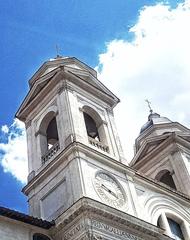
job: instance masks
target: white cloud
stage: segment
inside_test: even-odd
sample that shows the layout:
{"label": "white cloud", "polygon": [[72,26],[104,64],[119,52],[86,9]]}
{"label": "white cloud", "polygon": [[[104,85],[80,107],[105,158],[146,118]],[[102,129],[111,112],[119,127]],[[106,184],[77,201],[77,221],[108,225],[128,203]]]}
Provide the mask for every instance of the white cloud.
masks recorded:
{"label": "white cloud", "polygon": [[12,125],[9,127],[6,125],[2,126],[1,129],[2,132],[7,134],[6,136],[2,136],[3,141],[0,142],[0,163],[2,166],[5,172],[8,172],[12,174],[16,179],[22,183],[26,183],[27,175],[27,158],[26,135],[23,123],[16,119],[15,119]]}
{"label": "white cloud", "polygon": [[1,128],[1,131],[6,134],[9,132],[9,129],[7,125],[3,125]]}
{"label": "white cloud", "polygon": [[179,4],[174,10],[169,5],[159,4],[152,6],[145,6],[139,13],[139,17],[137,22],[130,30],[134,35],[133,40],[129,41],[124,39],[120,40],[115,39],[107,44],[106,52],[99,55],[99,64],[96,69],[100,69],[99,78],[115,93],[121,98],[121,102],[116,109],[115,114],[117,124],[124,148],[129,160],[131,159],[133,150],[132,150],[135,139],[139,133],[140,127],[147,121],[148,109],[144,100],[147,98],[152,102],[153,110],[175,121],[179,121],[183,124],[189,126],[190,113],[189,109],[190,103],[190,63],[189,59],[190,53],[190,30],[189,26],[190,18],[190,0],[186,0],[183,4]]}

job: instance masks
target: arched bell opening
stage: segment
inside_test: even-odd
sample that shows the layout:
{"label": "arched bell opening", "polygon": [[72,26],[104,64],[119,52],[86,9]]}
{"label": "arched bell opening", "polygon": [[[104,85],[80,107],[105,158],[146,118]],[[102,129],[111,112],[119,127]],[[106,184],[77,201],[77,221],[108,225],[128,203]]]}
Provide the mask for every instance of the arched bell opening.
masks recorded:
{"label": "arched bell opening", "polygon": [[161,182],[174,189],[177,190],[177,189],[172,176],[170,172],[167,170],[163,170],[161,171],[157,174],[156,179],[157,180],[160,182]]}
{"label": "arched bell opening", "polygon": [[85,112],[83,113],[84,115],[85,125],[86,127],[87,135],[92,138],[98,141],[100,141],[100,139],[97,126],[96,127],[96,123],[92,117]]}
{"label": "arched bell opening", "polygon": [[42,161],[43,163],[50,159],[59,149],[59,142],[58,131],[57,127],[56,116],[55,112],[51,111],[52,112],[48,112],[41,122],[38,133],[39,134],[40,142],[40,146]]}
{"label": "arched bell opening", "polygon": [[47,148],[49,149],[55,144],[59,141],[57,127],[56,119],[54,116],[53,118],[50,122],[48,126],[46,131],[47,141]]}
{"label": "arched bell opening", "polygon": [[109,150],[107,144],[107,140],[105,130],[105,125],[100,116],[95,110],[88,106],[84,106],[83,109],[83,113],[84,119],[87,135],[89,139],[89,143],[94,146],[104,151],[108,152]]}

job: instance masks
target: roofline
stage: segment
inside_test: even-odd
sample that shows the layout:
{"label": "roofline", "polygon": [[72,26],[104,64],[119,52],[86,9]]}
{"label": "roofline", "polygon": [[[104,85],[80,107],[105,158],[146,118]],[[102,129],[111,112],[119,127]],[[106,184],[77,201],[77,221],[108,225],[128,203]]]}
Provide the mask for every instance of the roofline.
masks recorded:
{"label": "roofline", "polygon": [[[157,128],[168,126],[166,125],[171,125],[178,126],[184,129],[185,130],[190,132],[190,129],[182,124],[176,121],[175,122],[165,123],[154,124],[150,126],[145,130],[141,133],[139,134],[135,140],[135,144],[137,144],[138,141],[141,141],[141,139],[145,138],[155,129],[159,129]],[[175,132],[177,132],[176,130]]]}
{"label": "roofline", "polygon": [[56,57],[53,61],[49,60],[45,61],[37,70],[28,81],[29,82],[29,86],[32,87],[34,83],[33,80],[34,80],[36,75],[46,66],[47,66],[54,61],[59,60],[57,61],[65,60],[69,59],[78,61],[81,65],[83,65],[87,68],[89,68],[92,73],[93,71],[93,73],[97,78],[97,71],[91,67],[87,65],[87,64],[75,57],[63,57],[56,59]]}
{"label": "roofline", "polygon": [[19,221],[24,222],[24,223],[39,227],[45,229],[49,229],[56,224],[55,223],[54,221],[48,221],[33,217],[29,215],[7,208],[3,207],[0,206],[0,216],[8,217],[8,218]]}
{"label": "roofline", "polygon": [[[108,92],[109,90],[109,94],[106,93],[105,90],[103,90],[97,87],[89,82],[87,82],[82,78],[69,70],[68,71],[64,71],[64,74],[70,75],[74,76],[74,77],[79,79],[86,84],[87,84],[98,91],[101,92],[102,96],[106,96],[112,99],[111,107],[114,108],[120,101],[120,99],[114,94],[100,81],[96,78],[96,79],[100,85],[102,85]],[[34,97],[28,104],[27,102],[29,98],[30,100],[29,95],[30,95],[33,88],[31,88],[25,97],[15,115],[15,117],[24,122],[26,119],[20,116],[21,115],[23,111],[23,107],[25,108],[39,95],[39,93],[36,95]],[[58,67],[42,77],[47,78],[50,73],[51,73],[51,77],[50,75],[48,82],[49,81],[53,78],[57,76],[60,72],[64,70],[64,68],[60,67]],[[41,92],[45,87],[45,86],[39,91]],[[35,85],[34,83],[33,87]],[[92,77],[94,77],[93,75]]]}
{"label": "roofline", "polygon": [[[96,79],[97,81],[110,92],[110,94],[106,94],[113,99],[117,100],[115,101],[117,105],[120,101],[120,99],[111,91],[97,78]],[[75,76],[75,77],[80,78],[83,82],[87,82],[85,80],[76,74],[70,71],[67,72],[69,73]],[[98,88],[92,84],[88,82],[89,85],[97,89],[97,90],[103,92],[101,93],[106,93],[104,91]],[[111,96],[112,93],[113,96]],[[114,106],[115,108],[115,105]]]}

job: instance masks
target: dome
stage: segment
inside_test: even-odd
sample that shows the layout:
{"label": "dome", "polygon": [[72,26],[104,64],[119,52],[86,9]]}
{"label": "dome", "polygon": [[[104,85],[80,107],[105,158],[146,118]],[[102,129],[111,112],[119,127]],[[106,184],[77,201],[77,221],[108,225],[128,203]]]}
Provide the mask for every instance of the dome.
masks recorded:
{"label": "dome", "polygon": [[141,127],[140,134],[142,133],[149,128],[154,125],[159,124],[171,123],[172,121],[165,117],[160,116],[158,113],[152,112],[151,112],[148,117],[148,121]]}

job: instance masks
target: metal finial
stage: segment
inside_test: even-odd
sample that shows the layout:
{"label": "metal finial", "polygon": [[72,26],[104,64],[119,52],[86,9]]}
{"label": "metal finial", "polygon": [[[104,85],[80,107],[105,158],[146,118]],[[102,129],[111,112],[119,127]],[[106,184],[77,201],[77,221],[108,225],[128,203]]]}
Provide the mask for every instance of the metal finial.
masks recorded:
{"label": "metal finial", "polygon": [[151,107],[151,102],[147,99],[144,101],[147,102],[148,106],[149,109],[151,114],[153,113],[153,109]]}
{"label": "metal finial", "polygon": [[58,45],[56,43],[56,52],[57,54],[56,58],[60,58],[61,56],[59,53],[60,49]]}

